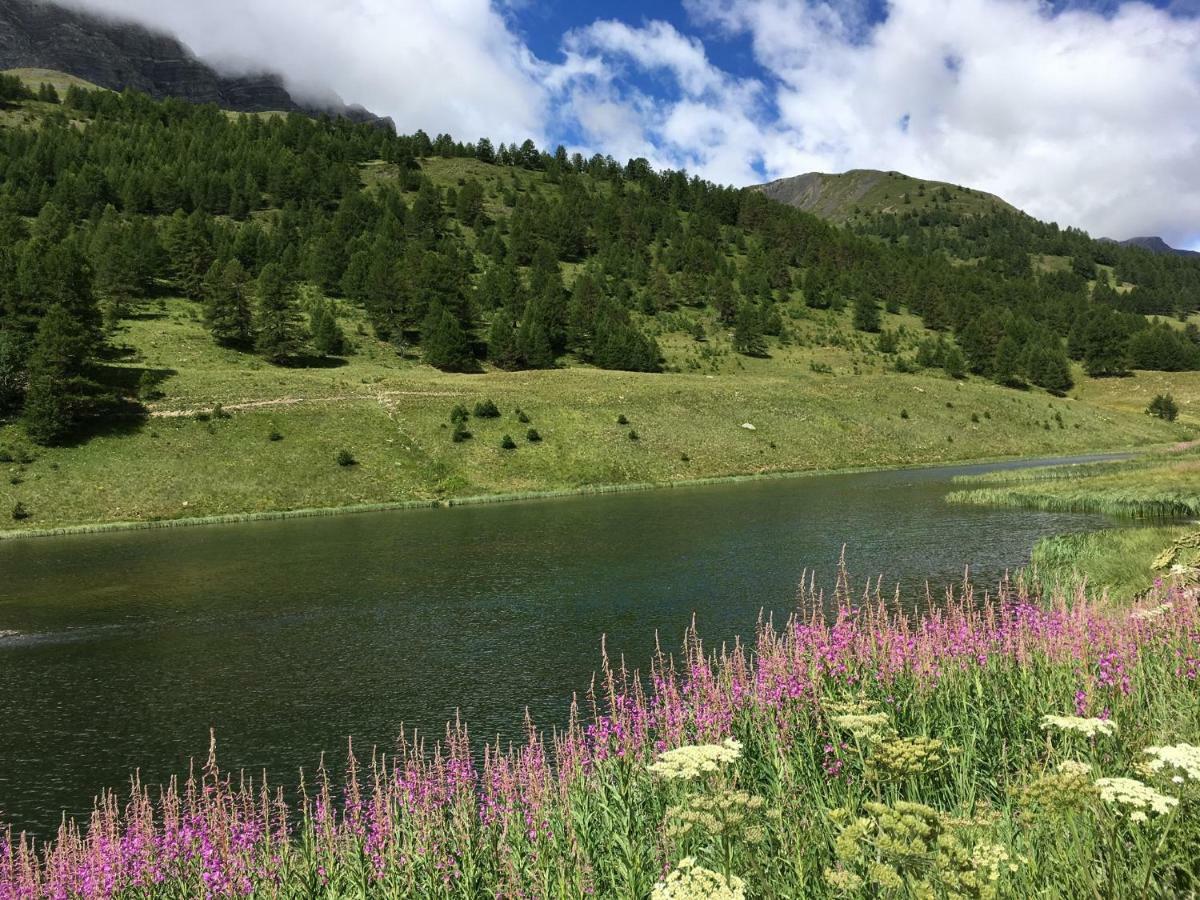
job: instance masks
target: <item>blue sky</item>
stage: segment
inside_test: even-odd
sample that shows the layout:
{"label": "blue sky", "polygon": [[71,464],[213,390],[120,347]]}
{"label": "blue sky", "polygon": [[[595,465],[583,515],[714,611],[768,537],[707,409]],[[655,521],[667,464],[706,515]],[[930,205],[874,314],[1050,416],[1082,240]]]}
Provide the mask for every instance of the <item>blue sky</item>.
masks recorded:
{"label": "blue sky", "polygon": [[641,155],[660,167],[683,168],[722,183],[744,184],[811,171],[881,168],[978,187],[998,194],[1039,217],[1115,238],[1158,233],[1177,246],[1200,246],[1200,0],[1140,2],[1061,0],[663,0],[572,3],[561,0],[205,0],[69,0],[172,30],[202,56],[231,68],[270,68],[282,72],[294,90],[311,95],[330,90],[394,118],[401,130],[447,131],[462,139],[524,140],[626,159]]}

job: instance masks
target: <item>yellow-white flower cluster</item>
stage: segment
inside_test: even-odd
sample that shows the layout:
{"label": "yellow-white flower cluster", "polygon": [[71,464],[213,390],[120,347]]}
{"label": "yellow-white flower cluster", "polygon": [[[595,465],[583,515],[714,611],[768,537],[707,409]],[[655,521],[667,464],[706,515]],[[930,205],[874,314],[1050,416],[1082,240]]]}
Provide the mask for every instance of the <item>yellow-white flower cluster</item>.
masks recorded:
{"label": "yellow-white flower cluster", "polygon": [[1097,735],[1110,735],[1115,734],[1117,729],[1116,722],[1112,720],[1095,718],[1085,718],[1073,716],[1066,716],[1044,715],[1041,721],[1041,727],[1044,731],[1053,728],[1065,731],[1077,732],[1089,737],[1093,737]]}
{"label": "yellow-white flower cluster", "polygon": [[742,879],[735,876],[727,877],[698,865],[693,857],[685,857],[665,878],[654,886],[651,896],[652,900],[745,900],[745,885]]}
{"label": "yellow-white flower cluster", "polygon": [[[1165,769],[1182,771],[1188,779],[1200,781],[1200,747],[1187,744],[1175,744],[1177,745],[1159,747],[1155,746],[1146,748],[1144,752],[1154,757],[1148,764],[1149,769],[1156,772],[1160,772]],[[1176,773],[1173,780],[1180,783],[1185,779]]]}
{"label": "yellow-white flower cluster", "polygon": [[888,726],[889,720],[887,713],[851,713],[833,716],[830,720],[835,727],[849,732],[856,738],[872,737]]}
{"label": "yellow-white flower cluster", "polygon": [[740,758],[742,744],[734,739],[727,739],[720,744],[688,745],[660,753],[655,762],[648,767],[649,771],[658,776],[674,780],[691,780],[706,774],[718,771],[722,766]]}
{"label": "yellow-white flower cluster", "polygon": [[992,843],[982,843],[975,846],[972,852],[972,862],[976,871],[984,875],[988,880],[993,882],[997,881],[1004,870],[1016,873],[1018,866],[1012,859],[1008,851],[1003,845]]}
{"label": "yellow-white flower cluster", "polygon": [[1095,783],[1100,792],[1101,800],[1134,808],[1129,817],[1133,822],[1144,822],[1147,818],[1145,809],[1158,814],[1165,814],[1178,804],[1178,800],[1160,793],[1149,786],[1135,779],[1120,777],[1098,778]]}
{"label": "yellow-white flower cluster", "polygon": [[1074,777],[1081,777],[1090,774],[1092,770],[1091,764],[1075,760],[1065,760],[1057,765],[1057,771],[1061,774]]}
{"label": "yellow-white flower cluster", "polygon": [[1151,620],[1159,618],[1168,612],[1172,608],[1170,603],[1164,603],[1154,607],[1139,609],[1134,611],[1130,614],[1130,618],[1138,620]]}

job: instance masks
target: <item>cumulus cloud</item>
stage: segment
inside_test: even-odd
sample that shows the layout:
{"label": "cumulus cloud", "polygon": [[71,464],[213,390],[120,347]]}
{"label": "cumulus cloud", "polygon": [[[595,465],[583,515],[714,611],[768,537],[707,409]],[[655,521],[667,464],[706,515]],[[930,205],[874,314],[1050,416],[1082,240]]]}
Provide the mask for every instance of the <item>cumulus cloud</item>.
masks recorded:
{"label": "cumulus cloud", "polygon": [[[175,31],[202,56],[277,70],[303,92],[329,89],[396,119],[401,130],[449,131],[457,136],[567,143],[576,150],[634,156],[736,185],[805,172],[865,167],[902,170],[923,178],[954,181],[996,192],[1035,215],[1116,237],[1155,232],[1180,245],[1200,241],[1200,0],[1173,0],[1167,9],[1115,0],[890,0],[882,13],[872,0],[682,0],[689,19],[686,31],[662,21],[588,20],[564,34],[552,59],[536,59],[517,30],[523,6],[486,0],[310,0],[301,4],[284,0],[72,0],[77,3]],[[751,76],[723,71],[708,50],[745,44],[758,68]]]}
{"label": "cumulus cloud", "polygon": [[485,135],[504,142],[543,137],[547,98],[541,65],[510,29],[503,13],[487,0],[441,0],[425,3],[384,0],[86,0],[68,0],[80,8],[141,22],[175,33],[202,58],[220,64],[225,70],[277,70],[297,94],[321,98],[333,89],[345,99],[394,118],[402,131],[449,132],[466,140]]}
{"label": "cumulus cloud", "polygon": [[893,0],[883,21],[865,25],[859,6],[784,0],[690,0],[692,16],[729,37],[749,37],[756,59],[772,77],[778,117],[761,121],[763,164],[772,177],[810,170],[838,171],[855,167],[898,169],[923,177],[961,182],[997,193],[1040,217],[1118,237],[1158,232],[1177,242],[1192,243],[1200,232],[1200,22],[1134,2],[1097,12],[1074,8],[1055,13],[1035,0]]}

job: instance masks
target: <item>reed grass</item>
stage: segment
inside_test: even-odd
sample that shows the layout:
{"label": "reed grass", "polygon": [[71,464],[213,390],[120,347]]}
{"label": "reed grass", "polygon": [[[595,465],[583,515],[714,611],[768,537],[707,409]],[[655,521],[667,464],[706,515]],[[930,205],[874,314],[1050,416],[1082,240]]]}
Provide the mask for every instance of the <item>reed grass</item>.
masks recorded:
{"label": "reed grass", "polygon": [[1126,461],[1038,468],[1014,472],[991,473],[958,480],[963,484],[989,485],[952,492],[947,498],[948,502],[1072,512],[1090,512],[1137,519],[1167,519],[1200,516],[1200,450],[1192,450],[1158,454]]}
{"label": "reed grass", "polygon": [[1028,575],[1048,593],[1063,586],[1085,581],[1099,591],[1105,592],[1112,603],[1124,605],[1153,589],[1154,582],[1167,574],[1154,568],[1155,559],[1177,539],[1194,530],[1194,526],[1164,526],[1109,529],[1088,533],[1057,536],[1041,539],[1033,549]]}

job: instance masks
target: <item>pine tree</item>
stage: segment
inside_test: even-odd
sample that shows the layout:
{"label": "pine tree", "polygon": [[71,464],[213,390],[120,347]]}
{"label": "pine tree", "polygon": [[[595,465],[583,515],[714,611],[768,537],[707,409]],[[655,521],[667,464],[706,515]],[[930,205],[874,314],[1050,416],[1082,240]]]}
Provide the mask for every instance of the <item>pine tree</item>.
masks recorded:
{"label": "pine tree", "polygon": [[517,346],[520,357],[525,367],[534,369],[553,368],[556,356],[551,335],[554,319],[548,301],[540,297],[535,297],[527,306],[517,334]]}
{"label": "pine tree", "polygon": [[321,300],[315,303],[310,316],[310,329],[315,350],[324,357],[341,355],[345,350],[345,337],[336,317],[332,302]]}
{"label": "pine tree", "polygon": [[1017,340],[1010,335],[1005,335],[997,344],[992,366],[992,377],[997,383],[1012,386],[1020,385],[1022,381],[1020,376],[1021,356],[1021,347]]}
{"label": "pine tree", "polygon": [[430,365],[447,372],[467,372],[478,371],[478,365],[472,353],[468,338],[456,316],[438,302],[430,308],[422,330],[422,344],[425,360]]}
{"label": "pine tree", "polygon": [[0,329],[0,419],[15,412],[20,408],[25,389],[27,361],[27,349],[24,336],[15,329]]}
{"label": "pine tree", "polygon": [[756,305],[746,301],[742,305],[738,312],[733,339],[734,349],[739,353],[751,356],[767,356],[767,347],[763,330],[762,317]]}
{"label": "pine tree", "polygon": [[855,328],[861,331],[872,333],[877,333],[881,326],[881,319],[878,304],[873,297],[869,296],[865,293],[860,293],[855,299],[853,307],[853,323]]}
{"label": "pine tree", "polygon": [[299,309],[296,301],[294,285],[286,278],[283,267],[276,262],[266,266],[260,274],[257,284],[258,303],[255,322],[256,334],[255,347],[260,354],[273,363],[280,364],[297,355],[303,347],[304,337]]}
{"label": "pine tree", "polygon": [[203,287],[205,320],[215,341],[224,346],[243,348],[251,344],[253,336],[253,318],[249,297],[249,276],[240,262],[235,259],[223,264],[219,261],[214,262],[205,278]]}
{"label": "pine tree", "polygon": [[92,343],[88,331],[59,304],[49,309],[38,327],[29,360],[27,393],[25,399],[23,421],[29,437],[37,443],[45,445],[59,443],[71,433],[88,410],[98,388],[84,373]]}
{"label": "pine tree", "polygon": [[521,354],[517,339],[517,331],[514,325],[514,315],[508,307],[501,307],[494,315],[488,339],[488,358],[493,364],[502,369],[513,370],[521,367]]}

